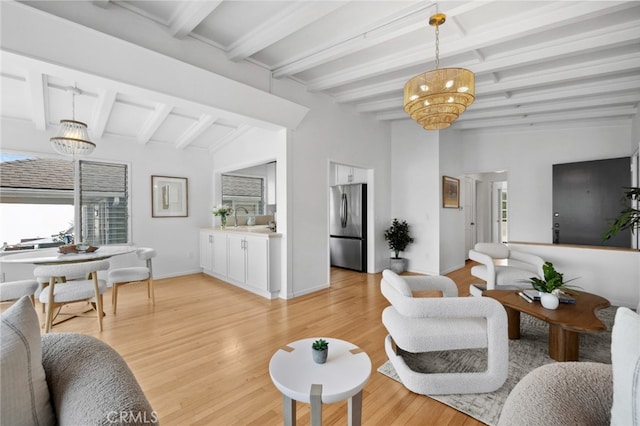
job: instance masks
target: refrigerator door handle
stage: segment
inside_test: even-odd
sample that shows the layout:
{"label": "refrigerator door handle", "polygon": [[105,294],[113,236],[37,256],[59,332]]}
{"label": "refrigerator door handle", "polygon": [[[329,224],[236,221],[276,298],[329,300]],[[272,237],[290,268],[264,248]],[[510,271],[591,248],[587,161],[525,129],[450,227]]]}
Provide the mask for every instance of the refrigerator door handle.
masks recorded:
{"label": "refrigerator door handle", "polygon": [[346,194],[342,194],[341,199],[340,217],[341,223],[342,228],[345,228],[347,225],[347,215],[348,211],[347,198]]}

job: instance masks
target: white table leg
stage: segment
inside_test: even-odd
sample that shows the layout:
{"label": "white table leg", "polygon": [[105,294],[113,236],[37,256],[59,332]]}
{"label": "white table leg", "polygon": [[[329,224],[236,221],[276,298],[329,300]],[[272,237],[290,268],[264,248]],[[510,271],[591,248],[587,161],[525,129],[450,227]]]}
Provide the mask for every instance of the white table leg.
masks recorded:
{"label": "white table leg", "polygon": [[322,401],[321,397],[322,393],[322,384],[312,384],[310,392],[311,418],[311,426],[322,426]]}
{"label": "white table leg", "polygon": [[283,394],[283,418],[284,426],[296,426],[296,401],[289,397]]}
{"label": "white table leg", "polygon": [[362,402],[363,392],[362,390],[348,400],[348,426],[361,426],[362,410]]}

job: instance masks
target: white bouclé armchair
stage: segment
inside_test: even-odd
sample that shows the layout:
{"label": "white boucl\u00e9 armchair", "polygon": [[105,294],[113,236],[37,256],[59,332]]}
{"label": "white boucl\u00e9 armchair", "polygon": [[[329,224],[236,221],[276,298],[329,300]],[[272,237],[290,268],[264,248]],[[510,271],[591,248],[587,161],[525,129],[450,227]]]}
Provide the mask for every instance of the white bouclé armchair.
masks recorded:
{"label": "white boucl\u00e9 armchair", "polygon": [[[389,270],[384,270],[380,289],[391,305],[382,312],[382,321],[389,334],[384,341],[387,355],[403,384],[411,391],[422,394],[482,393],[495,391],[506,381],[508,368],[508,344],[506,311],[499,302],[491,298],[459,297],[455,283],[446,276],[400,276]],[[407,364],[397,348],[413,353],[466,349],[487,348],[487,370],[479,372],[465,372],[425,373],[412,370]],[[414,293],[426,290],[441,290],[444,297],[413,297]]]}
{"label": "white boucl\u00e9 armchair", "polygon": [[528,288],[532,286],[527,282],[532,276],[543,277],[542,267],[545,261],[537,255],[509,249],[504,243],[477,243],[473,249],[469,250],[469,259],[480,263],[471,268],[471,275],[485,281],[485,285],[472,284],[469,289],[471,294],[475,296],[480,296],[483,290]]}

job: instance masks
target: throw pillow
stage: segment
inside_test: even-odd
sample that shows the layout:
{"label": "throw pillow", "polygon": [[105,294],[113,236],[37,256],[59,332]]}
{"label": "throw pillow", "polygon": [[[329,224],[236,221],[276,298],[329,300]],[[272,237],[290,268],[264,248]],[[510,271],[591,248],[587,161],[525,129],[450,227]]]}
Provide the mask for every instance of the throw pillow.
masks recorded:
{"label": "throw pillow", "polygon": [[613,405],[611,411],[611,425],[635,425],[640,424],[640,315],[623,306],[617,310],[612,331],[612,343],[611,347],[613,379]]}
{"label": "throw pillow", "polygon": [[36,312],[29,297],[25,296],[20,299],[12,306],[0,315],[0,373],[1,379],[0,407],[0,425],[52,425],[56,423],[49,399],[49,393],[42,361],[42,352],[39,320]]}

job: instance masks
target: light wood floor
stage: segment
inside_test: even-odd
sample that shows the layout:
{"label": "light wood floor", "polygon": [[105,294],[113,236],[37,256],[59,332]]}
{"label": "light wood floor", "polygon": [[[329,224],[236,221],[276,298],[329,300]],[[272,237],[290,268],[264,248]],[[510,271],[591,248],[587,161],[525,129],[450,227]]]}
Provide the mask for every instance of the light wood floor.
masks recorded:
{"label": "light wood floor", "polygon": [[[430,398],[412,393],[398,383],[375,371],[386,359],[382,343],[386,332],[381,323],[381,312],[388,304],[379,291],[380,274],[362,274],[334,268],[331,273],[331,288],[291,300],[267,300],[205,275],[198,274],[156,281],[156,307],[148,301],[144,285],[123,286],[119,292],[118,314],[111,315],[110,292],[104,295],[106,316],[103,333],[97,332],[97,320],[90,318],[76,318],[54,327],[53,332],[78,332],[96,336],[114,347],[126,360],[164,425],[282,425],[281,395],[270,381],[268,366],[272,354],[285,343],[304,338],[325,336],[347,340],[363,348],[372,360],[373,370],[363,396],[363,425],[483,425],[477,421]],[[342,402],[323,406],[323,425],[347,425],[347,404]],[[459,285],[461,295],[467,294],[471,279],[468,267],[448,275]],[[298,403],[298,425],[309,425],[309,405]]]}

